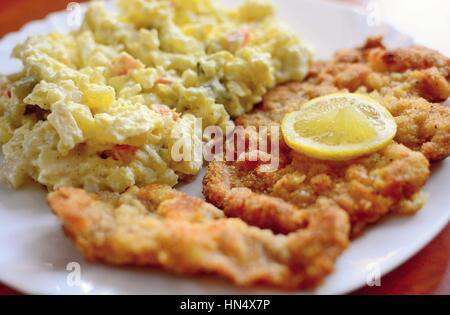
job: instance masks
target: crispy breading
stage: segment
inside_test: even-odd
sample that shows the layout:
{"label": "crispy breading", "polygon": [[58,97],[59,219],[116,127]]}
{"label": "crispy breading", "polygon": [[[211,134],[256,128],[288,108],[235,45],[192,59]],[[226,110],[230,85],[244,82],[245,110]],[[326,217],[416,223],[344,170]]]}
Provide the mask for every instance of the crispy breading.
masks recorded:
{"label": "crispy breading", "polygon": [[360,234],[366,226],[376,222],[389,213],[411,214],[419,210],[423,205],[426,198],[421,189],[429,176],[429,161],[419,152],[415,152],[400,144],[393,143],[374,154],[349,161],[319,161],[289,150],[282,151],[280,168],[274,172],[264,172],[263,163],[241,161],[235,162],[225,162],[215,161],[210,164],[204,179],[204,194],[207,200],[224,210],[227,216],[238,217],[251,224],[271,229],[277,232],[288,233],[306,225],[297,211],[301,208],[315,206],[322,196],[332,200],[349,214],[352,227],[352,237]]}
{"label": "crispy breading", "polygon": [[377,100],[393,114],[398,126],[398,131],[395,140],[414,150],[420,151],[431,161],[445,159],[450,153],[450,108],[441,104],[450,96],[450,59],[432,50],[422,47],[411,47],[388,51],[381,43],[380,37],[368,40],[362,48],[344,50],[339,52],[329,61],[325,62],[321,61],[314,64],[306,81],[302,82],[293,82],[277,87],[266,95],[262,104],[251,113],[239,117],[236,121],[238,125],[250,126],[261,126],[278,124],[286,113],[297,110],[306,101],[316,97],[340,91],[353,92],[368,94]]}
{"label": "crispy breading", "polygon": [[[287,207],[285,203],[278,203],[279,198],[299,208],[315,205],[320,195],[332,199],[350,215],[353,237],[361,233],[367,225],[374,223],[389,213],[414,213],[424,205],[425,197],[421,190],[429,175],[429,160],[441,160],[450,154],[450,113],[448,107],[431,101],[444,101],[450,94],[450,60],[436,52],[422,47],[412,47],[389,51],[383,47],[379,38],[368,39],[362,48],[339,51],[331,61],[315,63],[306,81],[289,83],[275,88],[266,95],[260,107],[236,120],[237,124],[245,127],[279,125],[285,114],[299,109],[303,103],[312,98],[340,91],[366,93],[378,100],[392,113],[398,126],[398,132],[394,142],[379,152],[353,160],[343,162],[321,161],[306,157],[289,149],[284,142],[280,141],[281,154],[279,170],[271,173],[263,172],[260,163],[250,162],[213,162],[209,167],[204,182],[204,193],[208,201],[223,209],[227,215],[239,217],[252,224],[287,233],[302,225],[292,207]],[[265,219],[269,212],[271,219]]]}
{"label": "crispy breading", "polygon": [[[225,217],[222,211],[203,201],[173,190],[169,187],[153,185],[141,189],[135,188],[120,196],[112,194],[89,194],[83,190],[72,188],[63,188],[50,194],[48,198],[50,206],[63,222],[66,233],[74,242],[87,259],[117,265],[130,265],[158,267],[180,274],[215,274],[226,278],[239,285],[252,285],[265,284],[287,289],[306,288],[319,284],[325,276],[331,272],[336,258],[348,246],[349,224],[347,214],[332,201],[325,198],[320,199],[315,205],[302,210],[297,209],[298,218],[302,223],[288,235],[278,234],[249,225],[239,219]],[[271,220],[269,213],[266,219]],[[285,207],[293,207],[287,203]]]}

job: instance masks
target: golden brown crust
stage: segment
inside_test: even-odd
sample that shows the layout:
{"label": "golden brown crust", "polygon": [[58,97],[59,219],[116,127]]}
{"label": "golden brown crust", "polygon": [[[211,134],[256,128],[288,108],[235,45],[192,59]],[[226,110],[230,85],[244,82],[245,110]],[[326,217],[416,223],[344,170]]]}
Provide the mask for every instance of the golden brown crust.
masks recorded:
{"label": "golden brown crust", "polygon": [[377,100],[391,112],[397,121],[398,129],[396,140],[414,150],[420,151],[431,161],[441,160],[450,155],[450,107],[441,105],[450,95],[450,60],[437,52],[423,47],[415,47],[403,48],[390,51],[383,47],[380,38],[368,39],[363,48],[343,50],[337,53],[334,58],[326,62],[316,62],[313,66],[306,81],[302,82],[292,82],[275,88],[266,95],[262,104],[251,113],[239,117],[236,121],[238,125],[251,126],[261,126],[278,124],[286,113],[297,110],[306,101],[315,97],[340,91],[347,91],[368,94]]}
{"label": "golden brown crust", "polygon": [[370,67],[376,71],[381,72],[404,72],[408,70],[421,70],[433,68],[439,69],[444,77],[450,76],[450,60],[438,52],[422,46],[414,46],[406,48],[400,48],[395,50],[389,51],[382,47],[376,47],[378,48],[368,50],[368,58]]}
{"label": "golden brown crust", "polygon": [[48,200],[51,207],[63,222],[66,231],[86,258],[92,261],[98,261],[118,265],[130,265],[160,267],[179,274],[215,274],[229,279],[239,285],[250,285],[265,284],[287,289],[306,288],[319,284],[325,276],[331,272],[336,258],[348,245],[349,224],[347,214],[329,200],[323,200],[315,206],[301,211],[301,215],[307,225],[287,235],[276,235],[269,230],[264,230],[250,226],[239,219],[225,218],[221,211],[207,203],[164,186],[153,185],[140,189],[134,189],[119,197],[89,194],[80,189],[64,188],[50,194]]}
{"label": "golden brown crust", "polygon": [[207,200],[223,209],[226,215],[241,218],[248,223],[283,233],[288,233],[306,225],[299,209],[314,206],[321,201],[321,196],[332,200],[349,214],[352,226],[352,235],[357,236],[368,225],[376,222],[389,213],[414,213],[421,208],[425,199],[420,192],[429,175],[429,163],[422,154],[411,150],[402,145],[393,143],[377,153],[351,161],[337,162],[315,160],[291,151],[287,153],[289,162],[276,171],[271,173],[263,172],[257,166],[253,169],[241,168],[242,163],[213,162],[209,166],[204,179],[204,193]]}

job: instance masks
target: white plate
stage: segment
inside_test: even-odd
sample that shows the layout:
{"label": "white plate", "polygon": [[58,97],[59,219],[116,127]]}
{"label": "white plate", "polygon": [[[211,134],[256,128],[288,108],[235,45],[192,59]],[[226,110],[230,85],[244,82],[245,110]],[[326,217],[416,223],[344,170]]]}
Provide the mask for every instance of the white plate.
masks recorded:
{"label": "white plate", "polygon": [[[46,206],[44,189],[33,185],[15,192],[1,184],[0,192],[0,281],[27,293],[52,294],[240,294],[283,293],[265,288],[251,289],[238,288],[221,280],[210,278],[188,278],[175,276],[158,270],[130,269],[118,268],[85,262],[69,240],[64,237],[59,222]],[[450,160],[434,166],[434,173],[425,189],[432,195],[424,209],[413,217],[392,217],[385,220],[356,240],[338,260],[335,272],[315,291],[294,293],[340,294],[349,292],[365,285],[368,278],[389,272],[420,250],[446,225],[450,217],[450,196],[447,187],[450,170]],[[361,44],[366,37],[380,31],[384,34],[390,46],[399,46],[411,43],[411,39],[388,26],[372,27],[364,15],[350,8],[314,0],[277,0],[277,4],[283,19],[297,29],[299,33],[316,47],[318,57],[329,57],[336,49],[350,47]],[[0,41],[0,72],[5,73],[20,69],[20,65],[10,60],[9,55],[14,45],[31,34],[55,31],[63,32],[69,29],[66,24],[67,11],[49,15],[47,20],[32,22],[19,32],[8,35]],[[181,189],[201,197],[201,175],[195,182]],[[73,275],[71,261],[81,265],[81,284],[72,286]]]}

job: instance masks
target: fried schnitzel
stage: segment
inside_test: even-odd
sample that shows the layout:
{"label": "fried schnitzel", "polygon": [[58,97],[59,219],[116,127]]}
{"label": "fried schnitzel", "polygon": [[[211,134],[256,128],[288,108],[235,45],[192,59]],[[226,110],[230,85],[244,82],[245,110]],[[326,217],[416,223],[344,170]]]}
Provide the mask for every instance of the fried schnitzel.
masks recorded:
{"label": "fried schnitzel", "polygon": [[[223,210],[228,216],[239,217],[248,223],[285,233],[291,232],[297,228],[296,213],[285,206],[285,201],[300,208],[314,205],[320,196],[325,196],[333,201],[350,215],[353,237],[359,235],[367,225],[375,223],[390,212],[405,214],[414,213],[422,207],[426,199],[421,190],[429,176],[429,162],[445,158],[450,154],[450,113],[448,107],[436,102],[443,102],[450,94],[450,60],[436,52],[423,48],[416,47],[387,51],[382,45],[380,39],[369,39],[362,48],[338,52],[330,62],[317,62],[305,82],[287,84],[274,89],[266,95],[260,107],[236,120],[237,125],[259,127],[279,124],[286,113],[298,110],[303,103],[311,98],[341,91],[367,93],[376,99],[392,113],[398,126],[398,132],[394,142],[375,154],[344,162],[315,160],[293,151],[281,140],[280,169],[270,173],[262,171],[264,162],[247,161],[227,162],[216,161],[210,164],[204,180],[204,194],[207,200]],[[248,156],[255,155],[247,151]]]}
{"label": "fried schnitzel", "polygon": [[381,43],[381,38],[373,38],[368,40],[362,48],[343,50],[339,52],[329,61],[324,62],[320,61],[314,64],[306,81],[302,82],[294,82],[276,87],[266,95],[263,102],[257,109],[250,113],[239,117],[236,121],[238,125],[249,126],[264,126],[278,124],[285,114],[299,109],[305,101],[320,96],[340,91],[346,91],[367,94],[378,101],[389,110],[394,117],[398,126],[398,130],[395,140],[416,151],[420,151],[431,161],[445,159],[450,153],[450,108],[441,104],[450,96],[450,59],[432,50],[422,47],[401,48],[391,51],[387,50]]}
{"label": "fried schnitzel", "polygon": [[419,152],[415,152],[400,144],[393,143],[375,154],[349,161],[323,161],[312,159],[288,149],[281,151],[281,166],[276,172],[266,172],[262,170],[263,162],[258,163],[246,161],[230,162],[215,161],[210,164],[204,179],[204,194],[207,200],[223,210],[227,216],[241,218],[248,223],[264,228],[269,228],[276,232],[287,233],[294,231],[303,223],[298,217],[297,209],[315,206],[322,195],[332,200],[349,214],[352,227],[352,237],[360,234],[367,225],[375,222],[390,212],[405,214],[415,213],[422,207],[426,199],[421,189],[429,176],[429,161]]}
{"label": "fried schnitzel", "polygon": [[[50,194],[48,198],[50,206],[63,222],[66,233],[74,242],[88,260],[104,262],[117,265],[130,265],[160,267],[179,274],[215,274],[229,279],[239,285],[250,285],[265,284],[287,289],[306,288],[319,284],[324,277],[332,271],[336,257],[348,246],[349,223],[347,214],[327,198],[321,198],[312,206],[301,210],[295,209],[297,226],[289,235],[275,234],[271,231],[250,226],[240,219],[226,218],[222,211],[203,201],[173,190],[167,186],[152,185],[140,189],[134,188],[122,195],[109,193],[97,194],[89,194],[83,190],[72,188],[64,188]],[[285,208],[293,208],[291,204],[285,203]],[[266,218],[271,221],[271,215],[267,213]]]}

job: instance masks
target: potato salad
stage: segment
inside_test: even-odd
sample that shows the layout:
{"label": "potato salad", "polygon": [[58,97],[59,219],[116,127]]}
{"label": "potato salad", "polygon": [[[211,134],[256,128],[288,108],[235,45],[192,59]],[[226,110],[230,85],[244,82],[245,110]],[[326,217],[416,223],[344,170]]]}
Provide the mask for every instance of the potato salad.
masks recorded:
{"label": "potato salad", "polygon": [[91,2],[80,29],[68,34],[54,33],[30,37],[14,49],[13,56],[23,62],[23,72],[0,77],[0,139],[4,157],[0,166],[1,177],[15,187],[20,187],[29,177],[50,189],[65,186],[82,187],[90,191],[107,190],[121,192],[134,185],[140,186],[152,183],[174,185],[182,178],[198,174],[204,162],[199,157],[180,161],[172,159],[171,150],[175,144],[184,138],[197,142],[203,141],[202,134],[196,131],[196,122],[201,119],[201,127],[218,126],[224,130],[234,125],[231,119],[251,110],[269,89],[280,83],[292,80],[302,80],[307,74],[312,55],[292,30],[276,20],[273,6],[266,1],[248,0],[236,9],[225,9],[218,1],[202,0],[117,0],[117,12],[109,12],[102,2]]}

